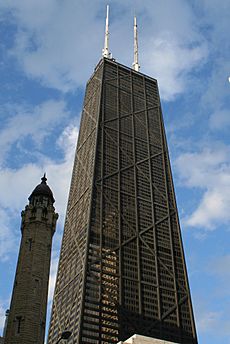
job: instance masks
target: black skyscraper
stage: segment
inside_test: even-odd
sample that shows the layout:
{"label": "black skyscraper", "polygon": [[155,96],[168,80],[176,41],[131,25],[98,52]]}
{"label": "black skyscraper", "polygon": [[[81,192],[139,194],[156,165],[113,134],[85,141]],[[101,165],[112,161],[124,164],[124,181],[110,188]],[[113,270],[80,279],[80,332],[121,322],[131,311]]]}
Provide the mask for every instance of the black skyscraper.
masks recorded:
{"label": "black skyscraper", "polygon": [[186,269],[168,152],[157,84],[156,80],[117,63],[110,59],[102,58],[87,85],[80,130],[70,192],[52,313],[48,342],[54,344],[60,334],[65,328],[73,332],[70,343],[90,344],[115,343],[136,334],[187,344],[197,343],[195,326]]}

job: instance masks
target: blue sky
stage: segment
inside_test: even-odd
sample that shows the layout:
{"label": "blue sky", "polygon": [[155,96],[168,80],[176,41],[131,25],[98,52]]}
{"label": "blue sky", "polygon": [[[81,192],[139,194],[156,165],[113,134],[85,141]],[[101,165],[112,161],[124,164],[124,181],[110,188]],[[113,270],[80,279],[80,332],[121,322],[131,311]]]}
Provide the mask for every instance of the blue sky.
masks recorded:
{"label": "blue sky", "polygon": [[[228,80],[230,73],[230,19],[230,0],[161,0],[127,1],[115,0],[110,2],[111,18],[110,30],[111,50],[117,61],[130,66],[133,62],[132,49],[132,28],[134,11],[138,17],[141,72],[158,79],[170,153],[182,229],[189,276],[199,340],[200,344],[230,344],[230,251],[229,247],[230,231],[230,144],[229,140],[230,118],[230,84]],[[0,2],[0,154],[0,322],[2,329],[5,309],[9,307],[20,239],[20,212],[25,206],[29,195],[46,170],[56,201],[56,208],[60,215],[53,246],[49,301],[51,301],[64,218],[85,85],[100,57],[103,44],[104,20],[106,2],[101,0],[69,0],[64,2],[57,0],[6,0]]]}

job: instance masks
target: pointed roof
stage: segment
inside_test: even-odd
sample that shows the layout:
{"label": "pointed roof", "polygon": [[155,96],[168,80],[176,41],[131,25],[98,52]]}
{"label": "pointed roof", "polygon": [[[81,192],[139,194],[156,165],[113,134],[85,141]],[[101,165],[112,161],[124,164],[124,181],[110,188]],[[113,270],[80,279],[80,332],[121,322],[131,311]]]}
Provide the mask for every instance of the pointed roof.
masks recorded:
{"label": "pointed roof", "polygon": [[41,179],[41,183],[37,185],[29,197],[29,201],[31,201],[33,196],[45,196],[50,198],[53,204],[55,201],[53,194],[50,188],[47,184],[46,182],[47,182],[46,174],[44,172],[44,176]]}

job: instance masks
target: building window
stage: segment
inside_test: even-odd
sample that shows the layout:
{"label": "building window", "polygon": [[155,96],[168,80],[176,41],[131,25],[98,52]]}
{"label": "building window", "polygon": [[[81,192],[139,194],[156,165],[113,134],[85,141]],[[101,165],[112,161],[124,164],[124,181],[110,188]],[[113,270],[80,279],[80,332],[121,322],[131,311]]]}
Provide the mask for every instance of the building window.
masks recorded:
{"label": "building window", "polygon": [[22,317],[23,316],[17,316],[16,319],[16,334],[20,334],[21,332]]}
{"label": "building window", "polygon": [[28,239],[29,245],[29,251],[33,250],[32,249],[32,242],[33,242],[32,238],[30,238]]}

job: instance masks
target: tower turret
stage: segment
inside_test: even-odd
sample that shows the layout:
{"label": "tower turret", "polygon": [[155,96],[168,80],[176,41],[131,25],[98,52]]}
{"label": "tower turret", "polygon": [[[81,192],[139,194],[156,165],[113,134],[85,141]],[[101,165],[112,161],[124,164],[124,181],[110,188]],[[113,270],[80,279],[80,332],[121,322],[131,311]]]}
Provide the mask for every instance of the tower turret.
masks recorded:
{"label": "tower turret", "polygon": [[44,344],[46,316],[48,286],[50,266],[52,239],[56,227],[56,223],[58,216],[53,205],[55,201],[51,190],[47,184],[46,176],[44,175],[40,184],[36,186],[29,198],[29,203],[22,212],[21,230],[22,234],[15,279],[12,296],[8,321],[5,338],[5,344]]}

